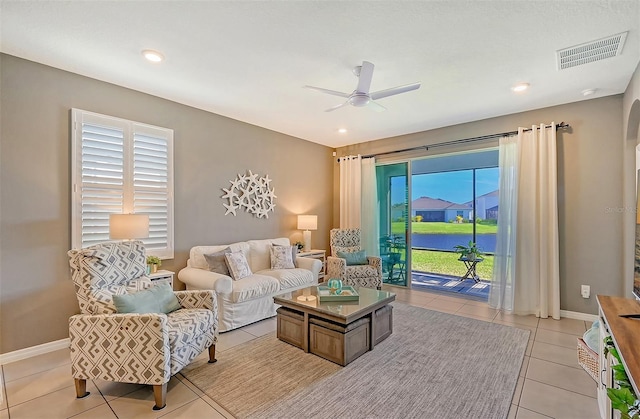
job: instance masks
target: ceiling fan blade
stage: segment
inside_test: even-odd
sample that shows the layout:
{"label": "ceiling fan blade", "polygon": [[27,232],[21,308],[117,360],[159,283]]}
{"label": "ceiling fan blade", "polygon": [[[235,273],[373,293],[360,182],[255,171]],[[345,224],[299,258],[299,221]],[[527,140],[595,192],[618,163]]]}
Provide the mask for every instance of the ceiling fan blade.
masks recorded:
{"label": "ceiling fan blade", "polygon": [[371,62],[363,61],[360,71],[358,84],[356,90],[358,92],[365,93],[369,92],[373,74],[374,66]]}
{"label": "ceiling fan blade", "polygon": [[368,107],[374,111],[379,112],[385,111],[387,108],[379,104],[372,100],[367,104]]}
{"label": "ceiling fan blade", "polygon": [[330,108],[324,111],[326,112],[330,112],[345,106],[348,105],[348,101],[347,101],[343,103]]}
{"label": "ceiling fan blade", "polygon": [[324,93],[341,97],[347,98],[351,95],[349,93],[345,93],[341,92],[313,86],[306,85],[302,87],[309,89],[318,91]]}
{"label": "ceiling fan blade", "polygon": [[374,100],[386,97],[419,89],[421,83],[417,82],[419,83],[415,83],[396,87],[379,91],[370,94],[371,99]]}

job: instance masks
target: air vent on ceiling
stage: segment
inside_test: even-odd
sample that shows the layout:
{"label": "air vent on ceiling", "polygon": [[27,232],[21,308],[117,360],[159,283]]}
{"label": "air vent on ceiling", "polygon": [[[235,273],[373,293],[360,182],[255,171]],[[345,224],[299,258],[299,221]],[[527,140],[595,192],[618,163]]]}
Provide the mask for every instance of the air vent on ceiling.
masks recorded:
{"label": "air vent on ceiling", "polygon": [[559,70],[565,69],[613,57],[620,54],[622,50],[628,31],[618,34],[590,42],[567,48],[557,51],[557,61]]}

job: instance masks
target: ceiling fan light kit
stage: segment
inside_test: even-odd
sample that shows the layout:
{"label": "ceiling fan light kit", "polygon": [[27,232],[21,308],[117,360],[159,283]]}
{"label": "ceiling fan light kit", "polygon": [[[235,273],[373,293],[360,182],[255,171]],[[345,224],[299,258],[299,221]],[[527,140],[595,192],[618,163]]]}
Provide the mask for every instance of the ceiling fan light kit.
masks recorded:
{"label": "ceiling fan light kit", "polygon": [[371,62],[363,61],[362,65],[353,68],[353,73],[359,78],[357,87],[351,94],[308,85],[303,87],[324,93],[345,98],[348,100],[340,104],[326,110],[326,112],[330,112],[345,106],[350,105],[356,107],[368,107],[376,111],[385,111],[385,107],[375,102],[375,100],[415,90],[421,86],[419,82],[370,93],[370,87],[373,74],[374,66]]}

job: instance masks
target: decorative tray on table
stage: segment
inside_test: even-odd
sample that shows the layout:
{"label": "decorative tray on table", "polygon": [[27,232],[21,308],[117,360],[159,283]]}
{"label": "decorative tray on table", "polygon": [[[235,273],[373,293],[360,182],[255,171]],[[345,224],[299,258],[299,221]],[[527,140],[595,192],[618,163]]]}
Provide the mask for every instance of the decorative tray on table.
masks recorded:
{"label": "decorative tray on table", "polygon": [[359,301],[359,295],[353,287],[349,286],[343,286],[340,294],[331,294],[328,286],[317,286],[317,295],[320,302],[330,302],[353,301]]}

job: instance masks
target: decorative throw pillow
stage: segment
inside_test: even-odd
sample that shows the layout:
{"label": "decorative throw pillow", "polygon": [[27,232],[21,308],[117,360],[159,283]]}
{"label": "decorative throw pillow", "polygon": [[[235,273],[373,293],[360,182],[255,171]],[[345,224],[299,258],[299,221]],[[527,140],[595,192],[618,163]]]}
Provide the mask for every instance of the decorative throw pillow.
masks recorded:
{"label": "decorative throw pillow", "polygon": [[145,290],[130,294],[118,295],[113,295],[112,299],[118,313],[163,313],[167,314],[181,308],[181,306],[171,287],[168,283],[162,283]]}
{"label": "decorative throw pillow", "polygon": [[209,268],[209,271],[229,276],[230,274],[228,267],[226,263],[225,254],[229,253],[231,252],[229,248],[210,254],[204,254],[204,256]]}
{"label": "decorative throw pillow", "polygon": [[232,279],[238,280],[253,274],[248,264],[246,257],[242,251],[235,252],[227,253],[225,255],[226,262],[231,275]]}
{"label": "decorative throw pillow", "polygon": [[292,261],[295,268],[296,264],[296,260],[298,251],[298,247],[294,245],[290,246],[286,246],[278,244],[272,244],[272,246],[278,246],[291,247]]}
{"label": "decorative throw pillow", "polygon": [[270,249],[271,261],[271,269],[291,269],[295,268],[292,257],[292,250],[293,246],[274,246],[272,245]]}
{"label": "decorative throw pillow", "polygon": [[352,252],[344,252],[338,251],[337,254],[339,258],[346,259],[346,266],[357,265],[364,265],[368,264],[368,261],[365,249],[360,251]]}

